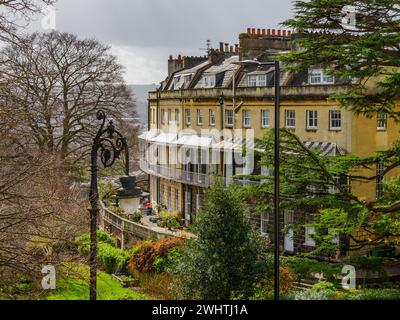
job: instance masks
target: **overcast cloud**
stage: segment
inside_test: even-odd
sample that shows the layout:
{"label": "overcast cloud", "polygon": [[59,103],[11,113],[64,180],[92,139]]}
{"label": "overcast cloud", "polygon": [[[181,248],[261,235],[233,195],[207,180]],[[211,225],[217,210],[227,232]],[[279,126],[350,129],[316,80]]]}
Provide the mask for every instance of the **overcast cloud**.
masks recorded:
{"label": "overcast cloud", "polygon": [[[165,78],[167,70],[167,59],[170,54],[197,55],[204,55],[205,51],[199,50],[206,47],[206,40],[210,38],[212,46],[217,47],[219,41],[237,43],[239,33],[244,32],[247,27],[264,28],[277,28],[279,23],[291,16],[292,0],[169,0],[58,0],[56,7],[56,28],[61,31],[66,31],[75,33],[81,37],[92,37],[112,46],[112,51],[126,68],[126,81],[130,84],[141,84],[158,83]],[[39,19],[34,25],[35,29],[40,29]]]}

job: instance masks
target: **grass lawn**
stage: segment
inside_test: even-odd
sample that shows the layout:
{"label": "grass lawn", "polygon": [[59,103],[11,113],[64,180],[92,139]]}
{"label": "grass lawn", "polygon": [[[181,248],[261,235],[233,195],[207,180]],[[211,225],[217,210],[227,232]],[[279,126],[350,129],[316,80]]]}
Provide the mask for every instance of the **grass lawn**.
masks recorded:
{"label": "grass lawn", "polygon": [[[57,289],[42,298],[44,299],[51,300],[89,300],[89,270],[88,266],[80,264],[79,265],[73,264],[75,265],[68,265],[66,268],[68,275],[61,279],[57,279]],[[143,294],[124,287],[110,275],[100,271],[97,271],[97,300],[146,300],[151,298]]]}

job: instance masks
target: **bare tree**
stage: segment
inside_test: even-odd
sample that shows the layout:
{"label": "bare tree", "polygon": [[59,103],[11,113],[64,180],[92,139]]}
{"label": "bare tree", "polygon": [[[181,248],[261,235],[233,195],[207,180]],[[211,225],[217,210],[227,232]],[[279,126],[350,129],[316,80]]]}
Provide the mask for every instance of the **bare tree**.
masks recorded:
{"label": "bare tree", "polygon": [[31,19],[33,15],[38,14],[42,11],[44,7],[54,4],[56,0],[0,0],[0,41],[11,42],[15,44],[19,43],[20,39],[19,33],[23,28]]}
{"label": "bare tree", "polygon": [[74,163],[86,156],[95,130],[93,118],[97,110],[101,108],[118,120],[135,117],[134,100],[123,80],[123,68],[109,52],[109,48],[92,39],[80,40],[74,34],[55,32],[44,34],[34,34],[24,40],[24,46],[11,45],[3,50],[0,54],[0,75],[7,98],[7,105],[12,107],[14,113],[18,111],[18,116],[24,118],[20,126],[14,128],[20,135],[25,137],[27,143],[31,146],[36,146],[43,151],[60,154],[61,159]]}

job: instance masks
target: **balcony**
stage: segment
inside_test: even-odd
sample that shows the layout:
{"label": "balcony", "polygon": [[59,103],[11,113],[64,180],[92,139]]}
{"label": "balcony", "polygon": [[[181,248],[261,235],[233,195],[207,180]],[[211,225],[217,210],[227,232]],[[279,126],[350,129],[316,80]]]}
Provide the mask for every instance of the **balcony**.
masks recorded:
{"label": "balcony", "polygon": [[[155,176],[180,182],[186,184],[207,188],[211,186],[214,175],[210,174],[204,174],[177,169],[173,169],[168,167],[158,165],[154,165],[150,164],[147,160],[140,160],[140,169],[148,174]],[[238,185],[258,185],[263,183],[263,181],[257,181],[245,179],[223,178],[226,185],[230,183],[234,183]]]}
{"label": "balcony", "polygon": [[[287,100],[315,100],[326,99],[331,95],[336,93],[347,92],[351,86],[343,85],[304,85],[302,86],[282,86],[281,91],[281,96]],[[233,90],[230,88],[204,88],[202,89],[196,89],[160,91],[161,99],[218,99],[223,91],[225,98],[232,98],[233,94]],[[273,100],[274,96],[274,86],[269,86],[267,87],[242,87],[236,88],[235,93],[236,96],[242,98],[258,98],[262,97],[265,99]],[[157,98],[156,92],[149,92],[149,101],[155,101]]]}
{"label": "balcony", "polygon": [[211,186],[213,176],[210,174],[205,174],[194,172],[184,170],[175,168],[171,168],[159,165],[155,165],[151,164],[146,160],[140,160],[140,169],[148,174],[176,181],[183,183],[197,186],[206,188]]}

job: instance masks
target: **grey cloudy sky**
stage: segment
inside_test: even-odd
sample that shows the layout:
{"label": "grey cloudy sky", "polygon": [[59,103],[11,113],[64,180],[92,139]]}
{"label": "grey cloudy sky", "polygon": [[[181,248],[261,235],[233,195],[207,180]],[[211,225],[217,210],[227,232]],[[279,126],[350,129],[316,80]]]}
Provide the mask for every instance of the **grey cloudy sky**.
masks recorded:
{"label": "grey cloudy sky", "polygon": [[166,77],[168,54],[201,55],[206,53],[200,49],[206,47],[206,40],[210,39],[213,46],[217,47],[219,41],[237,43],[239,33],[244,32],[247,27],[264,28],[277,28],[279,23],[291,16],[292,0],[143,0],[58,0],[56,7],[56,26],[58,30],[76,33],[81,37],[93,37],[112,46],[112,52],[117,55],[120,61],[126,68],[126,81],[131,84],[140,84],[157,83]]}

